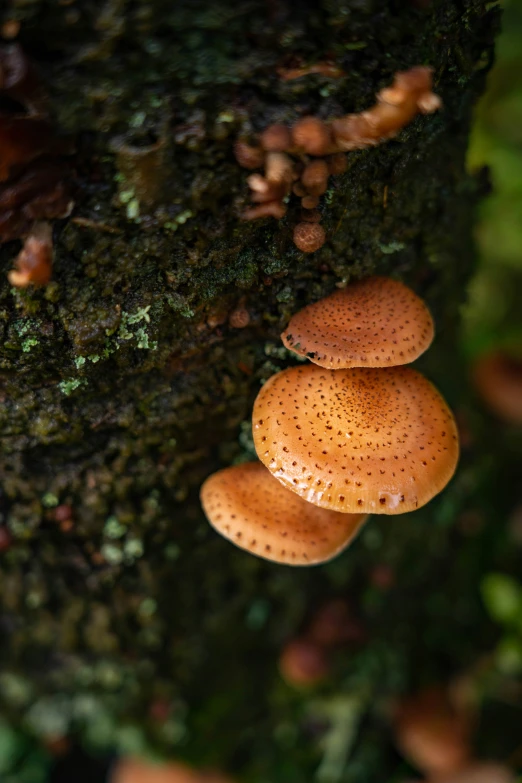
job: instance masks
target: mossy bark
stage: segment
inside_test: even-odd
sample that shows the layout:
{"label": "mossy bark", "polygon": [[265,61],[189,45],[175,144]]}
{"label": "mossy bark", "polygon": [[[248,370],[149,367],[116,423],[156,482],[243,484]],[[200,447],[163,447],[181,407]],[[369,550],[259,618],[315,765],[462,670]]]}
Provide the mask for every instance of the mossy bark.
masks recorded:
{"label": "mossy bark", "polygon": [[[348,595],[364,616],[372,642],[336,663],[337,676],[325,687],[323,707],[338,690],[357,695],[355,713],[367,716],[349,780],[385,779],[395,763],[385,728],[373,710],[375,690],[385,695],[467,661],[470,639],[449,635],[444,655],[437,654],[440,639],[419,640],[416,628],[438,609],[421,607],[400,591],[390,603],[367,583],[371,567],[382,562],[407,575],[407,590],[425,596],[448,558],[448,521],[464,503],[462,477],[438,500],[399,523],[375,520],[361,542],[328,566],[300,571],[269,564],[236,550],[210,530],[198,505],[198,485],[212,470],[252,454],[248,417],[260,382],[292,361],[278,339],[292,312],[343,283],[376,272],[403,278],[427,299],[436,319],[438,338],[421,366],[456,405],[461,397],[462,373],[455,350],[459,310],[473,265],[471,224],[480,184],[465,171],[465,154],[473,106],[483,88],[498,20],[497,6],[483,0],[436,0],[423,10],[413,3],[348,0],[295,3],[252,0],[241,2],[115,0],[68,2],[10,0],[0,19],[21,21],[20,41],[46,77],[57,125],[78,137],[76,217],[54,223],[56,253],[52,283],[42,290],[11,290],[5,277],[17,249],[15,242],[0,248],[4,275],[0,293],[2,400],[2,512],[14,541],[0,557],[1,649],[0,698],[5,712],[45,735],[78,728],[94,742],[142,737],[166,751],[240,771],[250,780],[308,780],[319,759],[320,708],[280,683],[276,660],[281,647],[325,595]],[[322,203],[327,242],[319,252],[305,257],[291,242],[299,204],[291,202],[286,219],[244,223],[237,217],[248,196],[244,173],[231,154],[234,138],[277,121],[290,123],[305,112],[327,118],[366,108],[396,71],[418,64],[432,64],[444,110],[418,118],[395,139],[374,149],[349,153],[347,174],[333,179]],[[278,66],[332,60],[347,74],[340,79],[314,75],[287,82],[278,78]],[[448,580],[448,600],[460,595],[459,611],[448,610],[447,625],[476,620],[476,599],[461,589],[463,576]],[[157,146],[161,157],[134,176],[128,147]],[[226,317],[241,302],[251,316],[246,329],[232,329]],[[72,525],[57,522],[56,508],[72,506]],[[424,643],[435,654],[418,660]]]}

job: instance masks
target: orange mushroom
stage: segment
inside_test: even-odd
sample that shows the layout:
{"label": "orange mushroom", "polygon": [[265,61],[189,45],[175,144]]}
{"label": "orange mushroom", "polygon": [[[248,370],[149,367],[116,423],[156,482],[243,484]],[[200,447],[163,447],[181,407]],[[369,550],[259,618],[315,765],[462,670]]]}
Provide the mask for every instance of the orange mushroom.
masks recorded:
{"label": "orange mushroom", "polygon": [[456,468],[459,449],[456,423],[444,400],[429,381],[410,367],[332,370],[310,365],[288,368],[272,376],[260,390],[253,408],[254,442],[259,458],[282,484],[308,501],[323,508],[350,513],[370,513],[397,514],[415,510],[428,502],[448,483]]}
{"label": "orange mushroom", "polygon": [[434,327],[431,315],[424,302],[409,288],[402,283],[386,277],[371,277],[350,285],[313,304],[309,305],[292,317],[288,326],[281,336],[285,346],[300,356],[306,357],[320,366],[335,369],[354,367],[391,367],[412,362],[430,346],[434,336]]}
{"label": "orange mushroom", "polygon": [[199,783],[201,777],[193,770],[184,764],[177,763],[157,764],[132,757],[125,757],[117,762],[110,777],[110,783]]}
{"label": "orange mushroom", "polygon": [[314,686],[325,679],[329,673],[329,667],[327,657],[324,650],[315,641],[305,638],[297,638],[287,643],[284,648],[279,659],[279,669],[282,676],[288,684],[298,688]]}
{"label": "orange mushroom", "polygon": [[348,546],[367,518],[362,512],[349,515],[318,508],[285,489],[264,466],[257,462],[238,465],[226,468],[210,476],[203,484],[201,490],[201,502],[209,522],[219,533],[239,547],[265,559],[291,565],[310,565],[330,560]]}
{"label": "orange mushroom", "polygon": [[483,399],[495,414],[504,420],[514,424],[522,424],[522,359],[517,359],[499,351],[495,351],[479,358],[475,365],[473,374],[476,388]]}
{"label": "orange mushroom", "polygon": [[493,762],[481,761],[483,762],[476,762],[460,771],[450,775],[436,778],[436,783],[515,783],[515,774],[505,765]]}
{"label": "orange mushroom", "polygon": [[[321,248],[327,238],[323,227],[319,223],[301,222],[295,226],[293,234],[293,240],[298,249],[306,253],[311,253]],[[307,204],[303,204],[304,208],[308,208]]]}
{"label": "orange mushroom", "polygon": [[397,744],[404,755],[415,766],[429,776],[436,777],[455,774],[469,765],[471,756],[471,746],[470,742],[471,726],[468,715],[455,709],[446,690],[441,687],[430,687],[402,701],[396,708],[394,719],[394,726]]}

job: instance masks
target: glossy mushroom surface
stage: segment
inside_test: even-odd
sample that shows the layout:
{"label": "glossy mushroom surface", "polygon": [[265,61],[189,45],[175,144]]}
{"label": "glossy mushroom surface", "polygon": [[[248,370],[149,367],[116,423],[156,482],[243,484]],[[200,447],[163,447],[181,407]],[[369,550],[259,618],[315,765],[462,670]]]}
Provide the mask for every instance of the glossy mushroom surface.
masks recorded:
{"label": "glossy mushroom surface", "polygon": [[349,513],[399,514],[419,508],[441,491],[455,472],[459,450],[456,424],[450,410],[439,393],[427,379],[409,367],[370,369],[327,370],[312,364],[286,369],[272,376],[261,389],[254,404],[253,417],[254,444],[259,458],[282,484],[308,501],[324,508]]}
{"label": "glossy mushroom surface", "polygon": [[283,487],[260,462],[242,464],[226,468],[210,476],[203,484],[201,490],[201,501],[208,520],[219,533],[242,549],[265,559],[290,565],[312,565],[330,560],[348,546],[366,519],[365,513],[346,514],[319,508],[309,503]]}
{"label": "glossy mushroom surface", "polygon": [[434,336],[434,327],[431,315],[425,303],[408,287],[402,283],[386,277],[372,277],[352,284],[308,306],[293,316],[281,337],[285,346],[297,354],[323,367],[334,369],[354,367],[388,367],[411,363],[430,346]]}

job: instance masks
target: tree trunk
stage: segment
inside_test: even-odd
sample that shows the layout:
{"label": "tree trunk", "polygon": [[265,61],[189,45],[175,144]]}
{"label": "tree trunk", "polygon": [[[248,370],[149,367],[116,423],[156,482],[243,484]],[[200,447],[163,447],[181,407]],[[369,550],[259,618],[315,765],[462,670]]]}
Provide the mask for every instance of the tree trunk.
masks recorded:
{"label": "tree trunk", "polygon": [[[342,284],[378,272],[403,279],[425,297],[435,316],[438,340],[419,365],[458,408],[464,378],[455,349],[459,310],[473,265],[471,225],[480,184],[465,171],[465,156],[473,105],[484,86],[498,20],[497,7],[484,0],[401,1],[357,0],[211,2],[207,0],[84,0],[68,3],[10,0],[1,21],[21,20],[20,41],[47,81],[56,126],[76,136],[77,203],[71,217],[54,222],[55,255],[52,280],[45,288],[12,289],[5,278],[19,247],[13,242],[1,246],[5,282],[1,285],[2,459],[2,513],[12,541],[0,559],[1,651],[0,699],[3,711],[45,737],[78,729],[90,741],[139,749],[146,742],[167,753],[230,769],[250,780],[310,781],[323,752],[318,741],[335,709],[365,721],[351,761],[349,781],[388,780],[396,766],[388,734],[375,708],[377,699],[467,662],[468,649],[457,640],[462,615],[448,610],[444,655],[437,635],[420,637],[436,612],[426,599],[451,559],[447,524],[462,507],[463,476],[426,508],[398,519],[374,518],[352,548],[328,565],[310,569],[289,569],[248,556],[216,535],[199,509],[198,486],[213,469],[253,456],[249,418],[259,384],[292,360],[278,338],[292,313]],[[371,149],[348,153],[348,172],[332,179],[321,206],[327,239],[320,251],[305,256],[291,241],[300,206],[294,197],[283,220],[240,221],[238,215],[248,202],[247,172],[235,163],[234,139],[310,113],[326,118],[366,109],[397,71],[419,64],[431,64],[444,110],[414,119],[395,139]],[[283,643],[300,632],[311,611],[328,597],[349,596],[369,640],[332,664],[336,670],[319,701],[295,694],[280,680],[276,664]],[[345,75],[312,74],[285,81],[279,69],[331,62]],[[383,564],[404,584],[389,600],[368,579]],[[342,761],[323,757],[323,780],[341,779]],[[245,329],[231,326],[230,313],[244,307],[250,319]],[[462,582],[448,577],[447,598],[461,594]],[[468,598],[469,633],[478,610]]]}

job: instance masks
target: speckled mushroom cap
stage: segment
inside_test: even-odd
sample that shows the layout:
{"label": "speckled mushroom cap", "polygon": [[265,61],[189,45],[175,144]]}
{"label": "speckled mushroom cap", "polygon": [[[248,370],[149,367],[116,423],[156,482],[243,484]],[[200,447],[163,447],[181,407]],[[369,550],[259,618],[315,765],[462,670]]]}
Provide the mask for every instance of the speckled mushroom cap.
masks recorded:
{"label": "speckled mushroom cap", "polygon": [[226,468],[210,476],[203,484],[201,490],[201,501],[206,515],[213,527],[221,534],[239,547],[265,559],[290,565],[310,565],[328,561],[347,547],[367,518],[364,513],[344,514],[316,507],[284,488],[261,463],[253,462]]}
{"label": "speckled mushroom cap", "polygon": [[350,513],[356,512],[398,514],[419,508],[440,492],[453,475],[458,459],[458,437],[454,419],[444,400],[428,380],[410,367],[331,370],[308,364],[285,370],[271,377],[261,389],[254,404],[253,415],[254,441],[258,456],[282,484],[308,501],[324,508]]}
{"label": "speckled mushroom cap", "polygon": [[313,304],[309,305],[292,317],[288,326],[281,336],[287,348],[321,366],[333,369],[352,367],[387,367],[405,364],[413,361],[427,349],[433,340],[434,328],[431,314],[422,300],[409,288],[402,283],[386,277],[372,277],[352,284]]}

